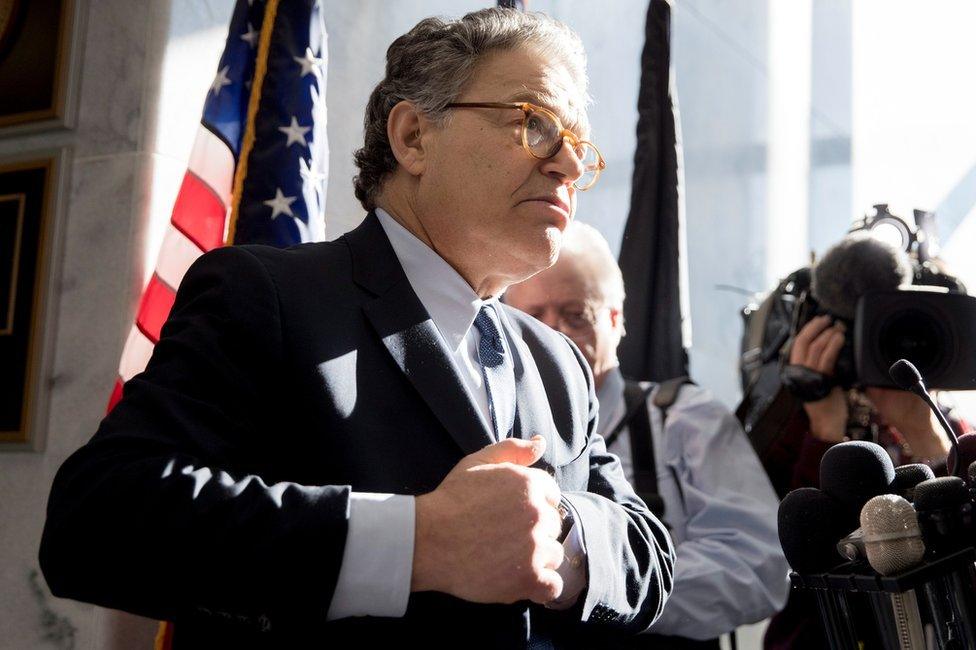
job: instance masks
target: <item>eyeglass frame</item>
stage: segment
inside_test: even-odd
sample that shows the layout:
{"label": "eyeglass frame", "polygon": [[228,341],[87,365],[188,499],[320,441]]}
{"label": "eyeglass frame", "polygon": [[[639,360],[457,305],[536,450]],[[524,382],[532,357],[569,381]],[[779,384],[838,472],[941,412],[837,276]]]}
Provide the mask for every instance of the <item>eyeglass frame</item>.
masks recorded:
{"label": "eyeglass frame", "polygon": [[[455,102],[446,104],[445,108],[484,108],[521,110],[523,114],[521,129],[521,138],[523,147],[530,156],[538,160],[545,160],[550,159],[557,155],[563,144],[568,138],[575,157],[582,163],[582,159],[576,152],[576,148],[585,144],[594,150],[598,159],[593,181],[584,188],[578,187],[574,181],[573,186],[580,191],[586,191],[593,187],[606,166],[605,160],[597,146],[590,141],[580,139],[574,132],[565,128],[559,117],[551,111],[543,107],[527,102]],[[560,143],[549,156],[539,156],[534,153],[527,141],[526,122],[531,112],[540,112],[551,118],[559,130]]]}

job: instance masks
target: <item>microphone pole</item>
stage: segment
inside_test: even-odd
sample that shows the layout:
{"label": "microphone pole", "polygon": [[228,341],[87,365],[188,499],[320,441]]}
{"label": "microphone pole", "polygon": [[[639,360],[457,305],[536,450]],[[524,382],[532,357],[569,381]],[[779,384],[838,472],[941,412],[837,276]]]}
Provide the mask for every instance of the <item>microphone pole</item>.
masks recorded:
{"label": "microphone pole", "polygon": [[[958,460],[955,474],[959,475],[962,456],[960,451],[958,438],[943,414],[929,394],[925,386],[923,378],[917,368],[908,359],[899,359],[889,368],[889,374],[893,381],[901,388],[911,392],[922,398],[936,416],[940,424],[947,435],[954,451]],[[965,480],[966,476],[959,477]]]}

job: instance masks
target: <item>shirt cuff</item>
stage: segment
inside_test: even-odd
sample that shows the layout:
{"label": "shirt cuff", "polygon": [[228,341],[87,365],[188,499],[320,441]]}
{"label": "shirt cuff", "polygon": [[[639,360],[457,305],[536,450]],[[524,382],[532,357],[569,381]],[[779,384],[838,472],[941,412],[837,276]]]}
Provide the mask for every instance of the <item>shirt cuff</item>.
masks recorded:
{"label": "shirt cuff", "polygon": [[564,610],[573,606],[587,585],[587,570],[586,553],[580,527],[577,522],[572,509],[564,499],[563,506],[566,512],[566,517],[572,519],[572,526],[563,542],[564,560],[556,572],[563,578],[563,589],[559,598],[546,604],[547,609]]}
{"label": "shirt cuff", "polygon": [[415,530],[415,499],[411,496],[354,492],[350,496],[350,515],[342,562],[332,600],[327,615],[327,621],[356,616],[400,617],[405,614],[410,594]]}

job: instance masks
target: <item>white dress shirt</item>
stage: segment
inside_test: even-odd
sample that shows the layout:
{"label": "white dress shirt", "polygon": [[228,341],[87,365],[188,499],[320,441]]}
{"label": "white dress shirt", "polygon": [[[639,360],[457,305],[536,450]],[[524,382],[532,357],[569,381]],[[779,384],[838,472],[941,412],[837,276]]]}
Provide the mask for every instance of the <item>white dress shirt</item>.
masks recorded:
{"label": "white dress shirt", "polygon": [[[410,594],[415,526],[415,501],[414,496],[352,492],[348,530],[340,572],[326,619],[331,620],[352,616],[400,617],[405,614]],[[477,407],[486,430],[493,431],[486,389],[477,350],[480,336],[473,323],[482,305],[490,305],[502,326],[505,353],[519,354],[512,344],[511,328],[496,297],[482,300],[452,266],[383,210],[377,208],[376,213],[408,280],[449,350],[469,396]],[[578,525],[574,527],[564,543],[566,559],[558,570],[564,581],[563,594],[554,606],[564,609],[574,604],[586,583],[585,553]]]}
{"label": "white dress shirt", "polygon": [[[661,410],[652,404],[653,393],[648,399],[658,491],[665,504],[664,521],[669,527],[676,550],[674,589],[661,616],[646,632],[703,640],[715,638],[741,625],[762,620],[783,607],[789,591],[788,568],[778,540],[777,525],[778,501],[761,465],[734,415],[704,389],[686,384],[667,412],[666,429],[661,420]],[[601,414],[599,430],[605,438],[625,416],[624,379],[617,368],[606,376],[598,392]],[[619,456],[627,480],[633,481],[633,466],[629,434],[626,426],[608,450]]]}

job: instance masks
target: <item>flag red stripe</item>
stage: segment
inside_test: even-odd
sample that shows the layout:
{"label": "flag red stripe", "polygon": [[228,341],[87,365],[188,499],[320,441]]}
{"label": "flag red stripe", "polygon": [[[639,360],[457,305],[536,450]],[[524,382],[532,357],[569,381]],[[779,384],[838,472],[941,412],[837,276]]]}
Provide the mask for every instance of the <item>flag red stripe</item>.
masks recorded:
{"label": "flag red stripe", "polygon": [[171,221],[173,225],[183,233],[203,250],[208,251],[223,245],[225,226],[226,208],[210,187],[193,173],[187,172],[185,176],[174,205]]}
{"label": "flag red stripe", "polygon": [[168,316],[176,297],[175,291],[159,279],[158,275],[154,274],[151,279],[143,295],[136,322],[139,327],[153,343],[159,342],[160,331]]}
{"label": "flag red stripe", "polygon": [[117,379],[117,380],[113,389],[107,409],[107,412],[111,412],[114,407],[122,397],[123,387],[123,383],[121,379]]}

